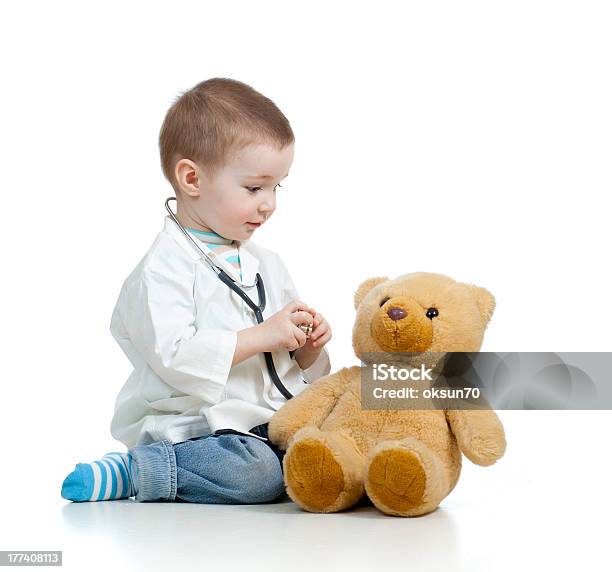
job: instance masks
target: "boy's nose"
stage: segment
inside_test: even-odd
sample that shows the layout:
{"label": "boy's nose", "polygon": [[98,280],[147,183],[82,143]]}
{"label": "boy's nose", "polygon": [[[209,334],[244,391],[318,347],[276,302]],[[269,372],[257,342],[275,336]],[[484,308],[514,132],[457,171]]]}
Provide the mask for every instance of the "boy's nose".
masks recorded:
{"label": "boy's nose", "polygon": [[275,209],[275,201],[273,200],[266,200],[259,204],[259,209],[258,209],[260,213],[270,213],[274,211]]}

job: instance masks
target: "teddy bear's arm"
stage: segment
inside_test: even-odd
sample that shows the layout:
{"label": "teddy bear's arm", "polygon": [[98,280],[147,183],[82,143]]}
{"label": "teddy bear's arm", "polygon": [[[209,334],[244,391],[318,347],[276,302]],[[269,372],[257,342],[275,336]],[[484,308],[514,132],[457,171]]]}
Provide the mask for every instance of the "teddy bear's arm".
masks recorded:
{"label": "teddy bear's arm", "polygon": [[469,460],[478,465],[485,466],[491,465],[503,456],[506,446],[504,428],[495,411],[488,409],[481,410],[447,410],[446,415],[461,451]]}
{"label": "teddy bear's arm", "polygon": [[331,412],[339,398],[344,392],[351,379],[349,368],[345,368],[335,373],[319,379],[299,394],[291,399],[273,415],[268,424],[268,435],[271,441],[282,450],[286,450],[290,439],[299,429],[308,425],[319,427]]}

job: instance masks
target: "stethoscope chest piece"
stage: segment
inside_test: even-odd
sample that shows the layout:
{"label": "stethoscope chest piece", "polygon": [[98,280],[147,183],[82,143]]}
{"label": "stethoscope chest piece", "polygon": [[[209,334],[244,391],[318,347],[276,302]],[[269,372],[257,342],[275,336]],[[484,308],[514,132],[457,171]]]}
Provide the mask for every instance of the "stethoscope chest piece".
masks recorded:
{"label": "stethoscope chest piece", "polygon": [[308,325],[303,324],[299,326],[298,326],[305,334],[307,339],[311,337],[310,336],[312,332],[312,324],[306,324]]}

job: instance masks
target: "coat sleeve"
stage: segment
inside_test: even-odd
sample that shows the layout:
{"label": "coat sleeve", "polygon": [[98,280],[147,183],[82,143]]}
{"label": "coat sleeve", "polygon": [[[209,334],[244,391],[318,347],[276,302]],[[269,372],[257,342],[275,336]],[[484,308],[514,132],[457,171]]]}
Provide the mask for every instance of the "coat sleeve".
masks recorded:
{"label": "coat sleeve", "polygon": [[308,368],[302,371],[303,378],[308,383],[314,383],[316,380],[329,374],[331,370],[331,365],[327,348],[324,347],[315,362]]}
{"label": "coat sleeve", "polygon": [[135,349],[146,361],[152,370],[167,384],[188,395],[195,396],[212,405],[221,401],[230,371],[237,341],[237,333],[230,330],[197,328],[195,302],[193,292],[195,276],[195,269],[186,262],[174,261],[168,264],[186,264],[180,268],[145,268],[138,278],[125,286],[125,303],[122,313],[123,325]]}
{"label": "coat sleeve", "polygon": [[[329,374],[331,370],[331,365],[328,350],[324,347],[315,361],[310,367],[302,371],[302,375],[305,382],[312,383],[318,379]],[[282,303],[283,307],[295,299],[300,299],[299,295],[292,279],[282,260],[278,256],[279,273],[282,279],[281,281],[283,289]]]}

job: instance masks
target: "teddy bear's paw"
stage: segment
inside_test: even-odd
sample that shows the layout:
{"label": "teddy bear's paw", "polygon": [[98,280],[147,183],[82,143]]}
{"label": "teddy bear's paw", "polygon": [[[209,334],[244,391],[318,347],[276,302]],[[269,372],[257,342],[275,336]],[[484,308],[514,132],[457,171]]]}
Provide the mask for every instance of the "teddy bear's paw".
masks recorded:
{"label": "teddy bear's paw", "polygon": [[287,492],[293,501],[309,512],[335,512],[353,506],[363,495],[363,467],[365,459],[346,438],[336,434],[326,434],[314,429],[293,441],[283,461]]}
{"label": "teddy bear's paw", "polygon": [[396,446],[379,446],[373,453],[367,472],[365,486],[367,494],[377,508],[387,514],[399,516],[416,516],[428,513],[435,509],[446,493],[438,462],[425,446],[403,445],[399,441]]}
{"label": "teddy bear's paw", "polygon": [[314,512],[329,512],[338,498],[344,487],[344,478],[341,466],[334,458],[330,450],[320,441],[309,439],[295,444],[285,457],[286,468],[285,473],[289,496],[298,504],[307,510]]}
{"label": "teddy bear's paw", "polygon": [[492,435],[477,435],[471,438],[469,449],[466,455],[471,461],[480,466],[488,466],[493,464],[498,460],[503,457],[505,451],[506,445],[505,439],[503,435],[500,437]]}

